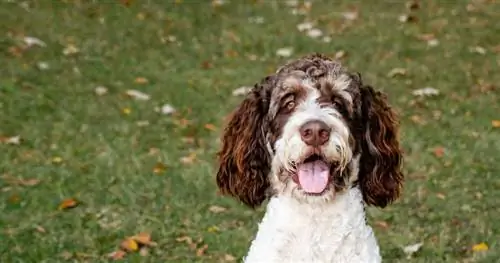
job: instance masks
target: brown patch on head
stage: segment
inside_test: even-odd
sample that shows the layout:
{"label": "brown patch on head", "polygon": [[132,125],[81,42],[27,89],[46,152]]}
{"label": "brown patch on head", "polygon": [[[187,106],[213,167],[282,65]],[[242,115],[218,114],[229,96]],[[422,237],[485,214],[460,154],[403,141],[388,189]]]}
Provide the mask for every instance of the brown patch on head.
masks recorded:
{"label": "brown patch on head", "polygon": [[267,197],[267,191],[269,187],[268,176],[270,169],[270,157],[266,147],[266,141],[265,137],[268,127],[266,119],[269,107],[269,100],[273,86],[274,78],[267,77],[251,91],[240,105],[233,113],[225,130],[222,137],[222,148],[219,153],[219,169],[217,175],[217,184],[223,194],[228,194],[234,196],[247,205],[253,208],[261,204]]}

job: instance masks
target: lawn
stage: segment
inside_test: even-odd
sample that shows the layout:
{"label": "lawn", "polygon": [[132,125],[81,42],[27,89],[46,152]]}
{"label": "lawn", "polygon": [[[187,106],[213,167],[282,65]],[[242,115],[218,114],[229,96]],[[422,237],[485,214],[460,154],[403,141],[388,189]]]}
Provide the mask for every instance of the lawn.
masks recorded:
{"label": "lawn", "polygon": [[[367,216],[376,233],[386,262],[500,262],[500,163],[500,94],[500,3],[493,1],[422,1],[421,5],[402,1],[336,1],[318,0],[292,7],[293,1],[166,1],[0,0],[0,234],[0,262],[105,262],[127,237],[147,232],[155,243],[126,254],[123,262],[237,262],[244,256],[264,210],[253,211],[230,198],[218,196],[215,184],[215,158],[225,117],[243,97],[232,94],[240,86],[250,86],[288,60],[313,52],[322,52],[342,60],[346,66],[361,73],[367,82],[386,92],[401,118],[401,138],[405,153],[405,188],[402,198],[385,209],[368,208]],[[412,92],[428,87],[439,92],[435,95],[417,96]],[[411,255],[405,254],[403,247],[421,243],[420,249]],[[298,30],[298,24],[311,21],[318,30]],[[139,95],[126,95],[127,90],[141,91]]]}

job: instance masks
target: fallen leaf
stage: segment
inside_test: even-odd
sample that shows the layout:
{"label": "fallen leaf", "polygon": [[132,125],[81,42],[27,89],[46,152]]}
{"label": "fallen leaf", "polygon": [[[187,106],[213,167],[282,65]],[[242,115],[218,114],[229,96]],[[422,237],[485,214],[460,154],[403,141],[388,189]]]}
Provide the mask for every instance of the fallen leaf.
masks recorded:
{"label": "fallen leaf", "polygon": [[127,90],[126,93],[128,96],[137,100],[146,101],[150,99],[150,96],[147,94],[143,92],[136,90]]}
{"label": "fallen leaf", "polygon": [[212,0],[212,6],[215,7],[221,6],[225,4],[226,2],[223,0]]}
{"label": "fallen leaf", "polygon": [[334,56],[336,60],[337,59],[341,59],[343,58],[347,55],[346,51],[342,50],[338,51],[337,51]]}
{"label": "fallen leaf", "polygon": [[15,135],[17,136],[5,137],[1,137],[0,135],[0,143],[7,144],[15,145],[19,145],[21,141],[21,139],[20,135]]}
{"label": "fallen leaf", "polygon": [[108,89],[106,87],[102,86],[97,86],[94,90],[95,94],[99,96],[102,96],[108,93]]}
{"label": "fallen leaf", "polygon": [[232,262],[237,260],[236,259],[233,255],[227,254],[225,254],[223,260],[224,258],[224,261]]}
{"label": "fallen leaf", "polygon": [[79,48],[77,48],[74,44],[70,44],[63,49],[63,54],[67,56],[70,55],[76,54],[80,52]]}
{"label": "fallen leaf", "polygon": [[38,46],[43,47],[47,46],[45,45],[47,44],[38,38],[28,36],[23,38],[24,43],[29,47],[34,46]]}
{"label": "fallen leaf", "polygon": [[126,254],[126,252],[122,250],[116,250],[118,251],[114,251],[108,254],[107,256],[113,260],[120,260],[125,258]]}
{"label": "fallen leaf", "polygon": [[357,19],[359,15],[360,14],[356,11],[350,11],[346,12],[343,12],[342,15],[344,18],[344,19],[352,21]]}
{"label": "fallen leaf", "polygon": [[211,131],[215,131],[217,130],[216,126],[210,123],[208,123],[204,125],[204,128]]}
{"label": "fallen leaf", "polygon": [[20,180],[20,184],[24,186],[34,186],[39,184],[40,182],[40,180],[35,178],[30,178],[32,179],[22,179]]}
{"label": "fallen leaf", "polygon": [[135,240],[131,238],[126,238],[120,245],[120,247],[126,251],[133,252],[133,251],[137,251],[139,249],[139,245],[138,244]]}
{"label": "fallen leaf", "polygon": [[296,26],[299,31],[301,32],[312,29],[313,27],[313,23],[309,22],[304,22],[302,23],[301,23]]}
{"label": "fallen leaf", "polygon": [[49,64],[46,62],[40,61],[42,62],[37,62],[37,68],[40,70],[46,70],[50,68]]}
{"label": "fallen leaf", "polygon": [[412,122],[416,123],[414,124],[425,125],[427,122],[419,115],[412,115],[410,118]]}
{"label": "fallen leaf", "polygon": [[445,194],[441,193],[438,193],[437,192],[436,197],[443,200],[446,199],[446,198]]}
{"label": "fallen leaf", "polygon": [[471,53],[476,53],[481,55],[485,55],[486,53],[486,49],[480,46],[476,46],[474,47],[470,47],[469,50]]}
{"label": "fallen leaf", "polygon": [[151,235],[148,233],[143,232],[141,233],[140,233],[131,237],[131,239],[132,239],[138,243],[136,244],[147,246],[156,246],[157,244],[151,240]]}
{"label": "fallen leaf", "polygon": [[380,228],[384,229],[388,229],[389,228],[389,224],[385,221],[376,221],[375,224],[377,226]]}
{"label": "fallen leaf", "polygon": [[404,68],[393,68],[387,75],[388,77],[393,78],[397,76],[405,76],[407,74],[407,70]]}
{"label": "fallen leaf", "polygon": [[76,200],[72,198],[69,198],[64,200],[59,204],[58,209],[61,210],[65,210],[77,207],[79,204],[80,203]]}
{"label": "fallen leaf", "polygon": [[421,241],[420,243],[418,243],[406,246],[403,248],[403,252],[407,255],[407,258],[410,258],[412,254],[413,254],[419,251],[423,244]]}
{"label": "fallen leaf", "polygon": [[500,120],[493,120],[491,121],[492,127],[496,128],[500,128]]}
{"label": "fallen leaf", "polygon": [[166,166],[162,163],[158,162],[154,167],[153,169],[153,173],[158,174],[162,173],[166,170]]}
{"label": "fallen leaf", "polygon": [[421,97],[428,96],[434,96],[439,95],[439,91],[437,89],[430,87],[426,87],[424,88],[415,90],[411,93],[415,96],[419,96]]}
{"label": "fallen leaf", "polygon": [[476,252],[480,252],[487,251],[489,248],[487,244],[483,242],[476,244],[472,246],[472,251]]}
{"label": "fallen leaf", "polygon": [[155,111],[160,113],[164,115],[168,115],[172,114],[176,112],[176,109],[171,105],[169,104],[165,104],[160,107],[155,108]]}
{"label": "fallen leaf", "polygon": [[322,41],[326,43],[330,43],[332,40],[333,39],[329,36],[324,36],[322,39]]}
{"label": "fallen leaf", "polygon": [[253,87],[247,86],[243,86],[241,87],[236,89],[232,91],[232,95],[235,96],[242,96],[247,94],[252,88]]}
{"label": "fallen leaf", "polygon": [[140,247],[139,254],[144,257],[149,255],[149,249],[146,247],[142,247],[141,249]]}
{"label": "fallen leaf", "polygon": [[196,256],[200,257],[204,255],[206,252],[208,248],[208,244],[204,244],[204,245],[196,250]]}
{"label": "fallen leaf", "polygon": [[312,38],[317,38],[323,35],[323,32],[319,29],[315,28],[311,28],[313,29],[308,30],[306,34],[308,36]]}
{"label": "fallen leaf", "polygon": [[197,156],[195,152],[192,152],[186,156],[180,158],[180,162],[184,164],[190,164],[194,163],[195,159],[196,161],[196,156]]}
{"label": "fallen leaf", "polygon": [[51,162],[57,164],[62,163],[63,159],[62,158],[58,156],[54,156],[51,160]]}
{"label": "fallen leaf", "polygon": [[210,226],[207,230],[208,232],[213,233],[220,231],[218,230],[220,229],[216,226]]}
{"label": "fallen leaf", "polygon": [[209,207],[209,211],[213,213],[222,213],[226,211],[227,209],[227,208],[215,205],[213,205]]}
{"label": "fallen leaf", "polygon": [[205,69],[209,69],[213,68],[213,66],[211,62],[209,61],[203,61],[201,65],[202,68]]}
{"label": "fallen leaf", "polygon": [[434,148],[433,152],[436,157],[440,158],[444,156],[445,151],[444,147],[440,146],[438,146]]}
{"label": "fallen leaf", "polygon": [[289,47],[283,47],[285,48],[281,48],[276,51],[276,55],[282,57],[289,57],[291,56],[293,52],[293,48]]}
{"label": "fallen leaf", "polygon": [[42,226],[36,225],[35,228],[36,231],[40,233],[46,233],[45,227],[44,229]]}
{"label": "fallen leaf", "polygon": [[128,115],[131,113],[131,109],[129,108],[123,108],[122,111],[123,114]]}
{"label": "fallen leaf", "polygon": [[139,84],[147,84],[149,82],[148,79],[147,79],[143,77],[137,77],[136,79],[135,77],[134,83]]}
{"label": "fallen leaf", "polygon": [[420,7],[419,1],[408,1],[406,4],[406,8],[412,11],[415,10],[419,9]]}

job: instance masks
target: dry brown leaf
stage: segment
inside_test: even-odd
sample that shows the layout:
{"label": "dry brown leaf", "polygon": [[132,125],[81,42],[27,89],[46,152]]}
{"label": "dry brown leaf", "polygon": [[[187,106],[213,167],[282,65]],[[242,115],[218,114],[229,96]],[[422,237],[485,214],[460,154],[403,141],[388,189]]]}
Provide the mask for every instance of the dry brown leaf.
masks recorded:
{"label": "dry brown leaf", "polygon": [[387,75],[388,77],[393,78],[397,76],[403,76],[407,75],[407,70],[404,68],[393,68],[392,71],[391,69]]}
{"label": "dry brown leaf", "polygon": [[188,236],[180,236],[182,237],[177,237],[176,240],[178,242],[184,242],[188,244],[192,244],[193,242],[192,238]]}
{"label": "dry brown leaf", "polygon": [[389,228],[389,224],[385,221],[377,221],[376,220],[375,225],[382,229],[387,229]]}
{"label": "dry brown leaf", "polygon": [[213,205],[209,207],[209,211],[213,213],[221,213],[226,211],[227,209],[227,208],[215,205]]}
{"label": "dry brown leaf", "polygon": [[163,173],[166,169],[168,167],[162,163],[158,162],[154,167],[153,169],[153,173],[158,174],[159,174]]}
{"label": "dry brown leaf", "polygon": [[211,69],[213,66],[211,62],[207,61],[203,61],[201,65],[202,68],[205,69]]}
{"label": "dry brown leaf", "polygon": [[125,94],[130,97],[137,100],[146,101],[150,99],[150,95],[147,94],[141,91],[131,89],[126,91]]}
{"label": "dry brown leaf", "polygon": [[69,198],[64,200],[59,204],[58,209],[61,210],[65,210],[69,209],[74,208],[79,205],[79,202],[76,200],[72,198]]}
{"label": "dry brown leaf", "polygon": [[20,180],[20,184],[24,186],[34,186],[40,183],[40,180],[38,179],[32,178],[30,179],[22,179]]}
{"label": "dry brown leaf", "polygon": [[211,131],[216,131],[217,129],[215,125],[208,123],[204,125],[204,128]]}
{"label": "dry brown leaf", "polygon": [[196,252],[196,256],[200,257],[204,255],[205,255],[206,252],[208,248],[208,246],[209,245],[205,244],[204,245],[197,249]]}
{"label": "dry brown leaf", "polygon": [[125,258],[126,254],[126,252],[122,250],[116,250],[118,251],[114,251],[108,254],[109,255],[107,256],[113,260],[120,260]]}
{"label": "dry brown leaf", "polygon": [[21,141],[21,137],[18,135],[16,136],[6,137],[0,136],[0,143],[7,144],[15,145],[19,145]]}
{"label": "dry brown leaf", "polygon": [[40,233],[46,233],[45,227],[44,229],[42,226],[36,225],[35,228],[36,231]]}
{"label": "dry brown leaf", "polygon": [[491,123],[494,128],[500,128],[500,120],[492,120]]}
{"label": "dry brown leaf", "polygon": [[149,233],[141,232],[143,233],[140,233],[131,237],[131,239],[132,239],[138,243],[138,244],[146,246],[156,246],[157,244],[151,240],[151,237]]}
{"label": "dry brown leaf", "polygon": [[144,257],[149,255],[149,249],[147,247],[143,247],[139,250],[139,254]]}
{"label": "dry brown leaf", "polygon": [[433,152],[436,157],[440,158],[444,156],[445,151],[444,147],[440,146],[438,146],[434,148]]}
{"label": "dry brown leaf", "polygon": [[134,239],[130,238],[126,238],[125,241],[124,239],[120,245],[120,247],[126,251],[133,252],[138,250],[139,249],[139,245],[138,244]]}

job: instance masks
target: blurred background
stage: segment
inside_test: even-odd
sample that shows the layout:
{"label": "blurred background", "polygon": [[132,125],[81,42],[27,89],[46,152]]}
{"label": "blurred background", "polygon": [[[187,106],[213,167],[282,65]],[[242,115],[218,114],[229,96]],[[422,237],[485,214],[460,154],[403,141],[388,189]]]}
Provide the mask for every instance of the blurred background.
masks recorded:
{"label": "blurred background", "polygon": [[0,262],[104,262],[118,260],[129,262],[239,262],[256,232],[263,210],[252,211],[230,198],[218,196],[215,184],[215,157],[225,116],[241,101],[248,88],[287,61],[312,52],[321,52],[342,61],[350,69],[360,72],[366,82],[387,93],[401,120],[401,139],[405,152],[406,181],[403,196],[394,204],[384,209],[368,208],[367,217],[375,231],[386,262],[498,262],[500,234],[500,166],[498,162],[500,145],[500,73],[500,2],[491,0],[459,1],[289,1],[182,0],[154,1],[0,0]]}

